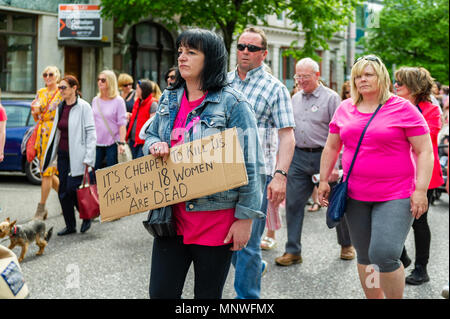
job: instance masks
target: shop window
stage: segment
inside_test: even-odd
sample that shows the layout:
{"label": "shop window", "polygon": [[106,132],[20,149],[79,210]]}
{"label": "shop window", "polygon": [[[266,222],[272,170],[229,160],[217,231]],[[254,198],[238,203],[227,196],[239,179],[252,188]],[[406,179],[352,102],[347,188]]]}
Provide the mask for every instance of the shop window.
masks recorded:
{"label": "shop window", "polygon": [[35,92],[35,80],[36,76],[35,72],[36,56],[36,17],[31,15],[20,14],[0,12],[0,86],[2,90],[7,92],[28,93]]}

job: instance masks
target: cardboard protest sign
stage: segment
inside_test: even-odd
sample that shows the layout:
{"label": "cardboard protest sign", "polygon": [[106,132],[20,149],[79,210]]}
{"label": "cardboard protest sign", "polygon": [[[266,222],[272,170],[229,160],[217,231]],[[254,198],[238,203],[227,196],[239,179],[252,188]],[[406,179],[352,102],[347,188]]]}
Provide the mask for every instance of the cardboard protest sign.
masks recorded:
{"label": "cardboard protest sign", "polygon": [[171,148],[169,159],[165,162],[160,158],[149,155],[127,162],[96,171],[96,177],[100,204],[101,222],[107,221],[149,210],[174,204],[242,186],[248,184],[246,168],[242,152],[235,127],[210,136]]}

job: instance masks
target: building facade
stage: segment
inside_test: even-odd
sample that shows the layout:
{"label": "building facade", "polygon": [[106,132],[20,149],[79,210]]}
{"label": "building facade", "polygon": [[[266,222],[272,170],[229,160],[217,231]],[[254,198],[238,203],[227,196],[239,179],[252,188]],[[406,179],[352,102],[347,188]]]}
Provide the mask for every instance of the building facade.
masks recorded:
{"label": "building facade", "polygon": [[58,7],[59,3],[84,5],[91,4],[99,4],[99,1],[91,0],[60,1],[56,0],[0,0],[0,65],[1,69],[0,84],[3,99],[33,99],[37,90],[45,85],[41,75],[45,67],[49,65],[57,66],[62,74],[73,74],[79,78],[84,99],[91,100],[96,93],[96,79],[98,72],[106,68],[113,69],[113,53],[112,49],[113,39],[113,22],[102,20],[102,38],[98,40],[58,40],[58,29],[60,25],[58,18]]}
{"label": "building facade", "polygon": [[[62,74],[75,74],[80,81],[83,97],[89,101],[97,94],[96,78],[99,72],[105,69],[112,69],[118,74],[124,72],[132,75],[134,79],[148,78],[158,83],[163,90],[166,86],[164,76],[167,70],[176,64],[176,55],[175,40],[180,31],[168,29],[156,19],[149,16],[132,25],[115,26],[112,20],[101,19],[101,38],[93,40],[89,39],[58,39],[58,29],[62,27],[58,17],[58,4],[77,4],[81,5],[100,4],[100,0],[0,0],[0,64],[1,68],[0,85],[3,99],[33,99],[36,91],[44,85],[41,73],[46,66],[55,65],[60,69]],[[304,34],[292,31],[294,24],[282,15],[267,15],[266,20],[267,24],[258,25],[267,33],[269,55],[265,61],[272,71],[290,90],[293,86],[296,60],[283,54],[290,46],[293,41],[297,41],[300,47],[304,42]],[[339,32],[329,42],[329,50],[318,48],[317,52],[321,58],[319,62],[323,82],[328,86],[338,91],[345,79],[346,43],[346,32]],[[230,70],[236,66],[236,40],[232,46],[230,57]]]}
{"label": "building facade", "polygon": [[[293,76],[295,75],[295,65],[297,61],[291,56],[287,56],[284,54],[290,47],[292,42],[297,41],[298,46],[302,47],[305,42],[304,32],[293,31],[294,23],[281,14],[282,15],[270,15],[266,16],[267,26],[262,23],[256,25],[266,33],[268,44],[268,55],[265,62],[271,68],[273,75],[285,84],[290,91],[293,88],[294,82]],[[346,50],[345,30],[336,34],[333,38],[328,41],[329,49],[325,50],[321,48],[317,48],[316,53],[322,58],[318,62],[320,67],[321,79],[326,86],[338,91],[344,82],[344,73]],[[230,58],[230,69],[236,68],[236,50],[232,50]],[[231,48],[236,48],[236,39]]]}

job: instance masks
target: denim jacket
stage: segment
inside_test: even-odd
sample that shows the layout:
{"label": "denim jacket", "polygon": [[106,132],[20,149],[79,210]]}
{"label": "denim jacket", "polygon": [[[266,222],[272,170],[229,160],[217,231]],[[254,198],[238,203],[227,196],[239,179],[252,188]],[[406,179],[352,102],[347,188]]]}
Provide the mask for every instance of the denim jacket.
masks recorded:
{"label": "denim jacket", "polygon": [[[257,131],[257,125],[254,113],[250,105],[240,93],[228,86],[216,92],[209,92],[201,104],[188,114],[186,123],[190,123],[194,117],[201,117],[194,128],[189,129],[185,137],[185,142],[190,142],[194,140],[220,132],[233,127],[237,128],[240,142],[243,152],[248,179],[248,184],[238,188],[191,200],[186,202],[186,211],[208,211],[235,208],[235,217],[239,219],[248,219],[263,218],[266,214],[261,212],[262,191],[264,184],[264,175],[260,174],[264,166],[262,152]],[[149,147],[156,142],[166,142],[170,146],[172,129],[178,112],[184,91],[184,87],[172,90],[165,90],[159,101],[158,109],[152,122],[146,130],[147,135],[143,149],[145,155],[149,154]]]}

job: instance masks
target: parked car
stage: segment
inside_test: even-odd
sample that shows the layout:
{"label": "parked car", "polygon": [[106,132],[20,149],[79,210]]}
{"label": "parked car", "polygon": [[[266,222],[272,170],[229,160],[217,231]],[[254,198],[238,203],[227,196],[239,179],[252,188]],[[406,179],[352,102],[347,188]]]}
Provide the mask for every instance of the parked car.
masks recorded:
{"label": "parked car", "polygon": [[6,140],[4,154],[4,161],[0,163],[0,171],[17,171],[24,172],[31,183],[37,185],[41,183],[39,160],[36,157],[30,164],[26,159],[26,154],[22,153],[21,148],[21,144],[26,131],[35,125],[35,123],[31,115],[31,101],[25,101],[3,100],[1,102],[7,113],[6,134]]}

